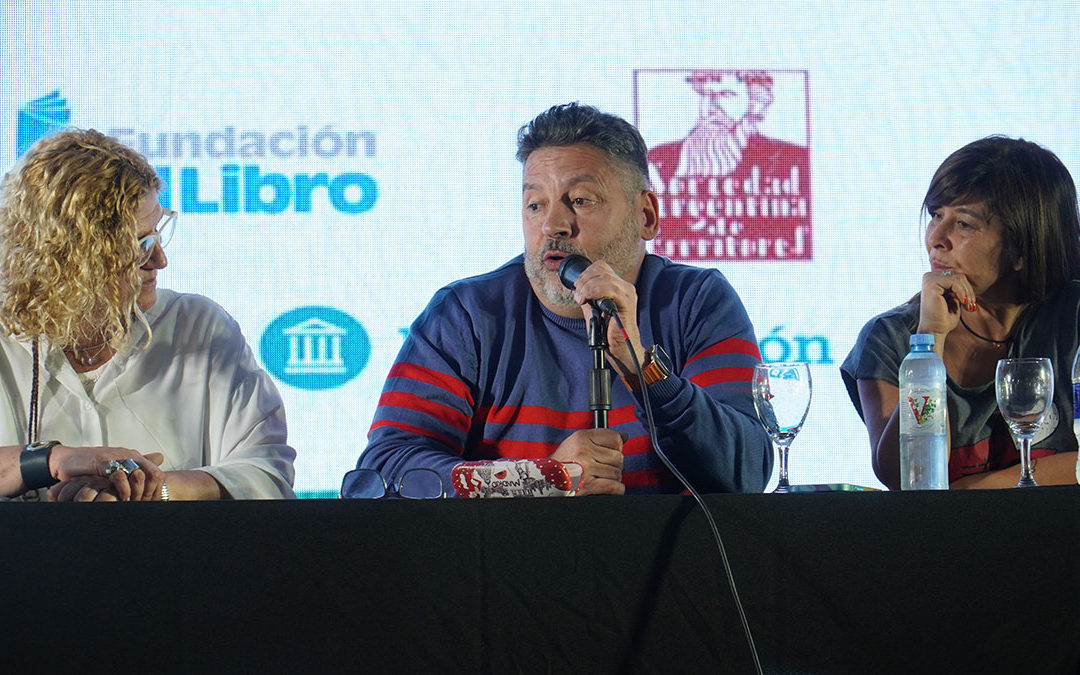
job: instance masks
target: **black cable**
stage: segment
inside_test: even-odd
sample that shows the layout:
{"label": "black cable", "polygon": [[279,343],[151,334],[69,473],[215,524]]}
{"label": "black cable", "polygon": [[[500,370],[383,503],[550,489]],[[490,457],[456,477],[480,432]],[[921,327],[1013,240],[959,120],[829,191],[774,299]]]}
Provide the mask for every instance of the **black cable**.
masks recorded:
{"label": "black cable", "polygon": [[737,590],[736,584],[720,533],[713,517],[700,495],[675,466],[661,449],[657,437],[648,391],[639,359],[617,314],[612,314],[614,319],[622,332],[633,362],[643,394],[642,399],[646,417],[648,434],[653,450],[669,470],[692,496],[703,511],[715,540],[729,585],[747,641],[757,674],[763,675],[763,671],[749,624]]}
{"label": "black cable", "polygon": [[27,444],[36,443],[38,440],[40,419],[39,421],[39,359],[38,340],[36,337],[32,343],[32,357],[33,361],[32,370],[32,376],[31,399],[29,404]]}

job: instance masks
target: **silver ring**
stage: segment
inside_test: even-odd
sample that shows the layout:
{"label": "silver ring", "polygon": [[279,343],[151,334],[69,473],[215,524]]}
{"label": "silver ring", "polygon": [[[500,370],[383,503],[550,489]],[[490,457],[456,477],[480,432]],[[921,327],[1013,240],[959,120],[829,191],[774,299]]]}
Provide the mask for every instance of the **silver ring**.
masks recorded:
{"label": "silver ring", "polygon": [[120,462],[120,469],[124,471],[126,474],[130,474],[134,471],[140,468],[137,462],[130,458],[126,458]]}
{"label": "silver ring", "polygon": [[110,460],[106,465],[104,471],[104,475],[107,477],[111,476],[114,473],[123,469],[123,468],[120,462],[116,460]]}
{"label": "silver ring", "polygon": [[950,269],[944,269],[941,273],[941,275],[947,277],[952,275],[952,270]]}

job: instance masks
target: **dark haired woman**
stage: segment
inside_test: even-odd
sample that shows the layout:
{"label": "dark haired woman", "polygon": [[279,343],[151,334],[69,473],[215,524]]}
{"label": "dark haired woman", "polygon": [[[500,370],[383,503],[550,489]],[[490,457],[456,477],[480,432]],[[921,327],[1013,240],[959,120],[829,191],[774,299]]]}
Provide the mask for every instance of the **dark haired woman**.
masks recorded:
{"label": "dark haired woman", "polygon": [[842,378],[868,430],[876,476],[892,490],[899,487],[898,371],[912,333],[934,334],[936,351],[946,366],[950,431],[949,488],[1013,487],[1019,478],[1019,454],[996,404],[994,377],[999,358],[1050,357],[1055,369],[1054,403],[1032,443],[1032,458],[1038,468],[1037,482],[1044,484],[1076,483],[1077,443],[1072,430],[1071,366],[1078,342],[1080,307],[1080,230],[1075,183],[1066,168],[1053,153],[1029,141],[995,136],[975,141],[952,153],[936,171],[922,204],[929,217],[924,238],[931,270],[923,275],[921,292],[910,301],[872,319],[862,329],[856,343],[841,368]]}

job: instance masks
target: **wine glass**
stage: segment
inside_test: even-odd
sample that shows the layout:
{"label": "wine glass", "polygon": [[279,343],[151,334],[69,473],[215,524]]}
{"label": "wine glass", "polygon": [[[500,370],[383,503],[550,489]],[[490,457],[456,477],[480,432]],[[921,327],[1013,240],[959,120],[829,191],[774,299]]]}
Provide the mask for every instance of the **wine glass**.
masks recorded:
{"label": "wine glass", "polygon": [[810,404],[812,387],[808,363],[769,363],[755,365],[753,376],[753,395],[756,412],[760,421],[776,446],[779,454],[779,480],[774,492],[785,493],[790,491],[788,471],[788,448],[803,424]]}
{"label": "wine glass", "polygon": [[1021,477],[1016,487],[1027,487],[1038,486],[1032,475],[1030,452],[1031,441],[1052,403],[1054,385],[1053,366],[1049,358],[999,359],[997,366],[995,380],[997,403],[1003,417],[1016,437],[1020,439]]}

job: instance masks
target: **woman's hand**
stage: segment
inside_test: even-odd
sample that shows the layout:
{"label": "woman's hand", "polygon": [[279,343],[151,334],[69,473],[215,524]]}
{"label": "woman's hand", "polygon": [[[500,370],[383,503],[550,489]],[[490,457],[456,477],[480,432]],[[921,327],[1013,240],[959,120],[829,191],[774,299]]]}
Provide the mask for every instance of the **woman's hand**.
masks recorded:
{"label": "woman's hand", "polygon": [[942,345],[945,337],[958,325],[961,310],[975,311],[977,307],[974,290],[965,275],[946,270],[933,270],[923,275],[919,323],[917,332],[934,334],[937,338],[936,345]]}
{"label": "woman's hand", "polygon": [[69,480],[58,483],[51,487],[47,494],[48,501],[63,502],[76,501],[80,502],[95,501],[120,501],[111,480],[96,476],[78,476]]}
{"label": "woman's hand", "polygon": [[[165,474],[159,467],[165,458],[159,453],[150,453],[145,456],[133,450],[114,447],[71,447],[59,445],[53,447],[50,457],[50,470],[53,476],[61,482],[49,489],[48,499],[52,501],[98,501],[97,495],[112,495],[115,501],[141,501],[158,499]],[[122,469],[109,470],[112,461],[123,463],[130,459],[136,466],[129,471]],[[98,494],[89,498],[91,489]]]}

